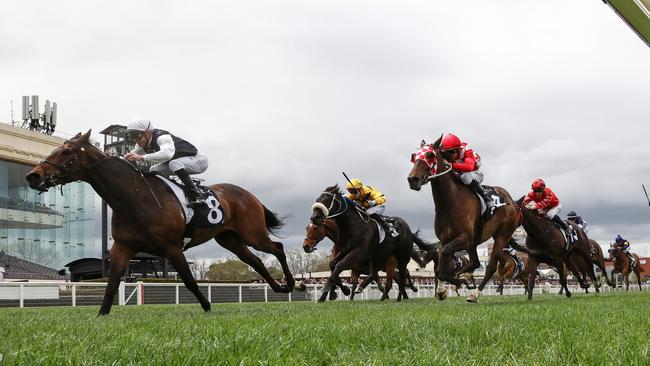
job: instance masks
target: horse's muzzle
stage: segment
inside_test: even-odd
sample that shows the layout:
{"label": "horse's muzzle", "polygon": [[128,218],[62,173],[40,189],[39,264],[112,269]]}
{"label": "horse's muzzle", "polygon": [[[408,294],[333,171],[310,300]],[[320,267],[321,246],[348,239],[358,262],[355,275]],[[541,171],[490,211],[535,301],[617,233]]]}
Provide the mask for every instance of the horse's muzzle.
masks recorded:
{"label": "horse's muzzle", "polygon": [[30,172],[25,177],[27,181],[30,188],[43,192],[48,190],[49,187],[48,187],[46,182],[42,175],[36,172]]}
{"label": "horse's muzzle", "polygon": [[322,212],[318,210],[314,210],[310,218],[310,221],[315,225],[322,225],[324,221],[325,218]]}
{"label": "horse's muzzle", "polygon": [[422,183],[422,179],[416,176],[409,176],[407,179],[409,186],[412,190],[418,191],[421,189]]}
{"label": "horse's muzzle", "polygon": [[303,249],[305,253],[310,253],[314,251],[314,243],[312,243],[306,239],[305,239],[303,243]]}

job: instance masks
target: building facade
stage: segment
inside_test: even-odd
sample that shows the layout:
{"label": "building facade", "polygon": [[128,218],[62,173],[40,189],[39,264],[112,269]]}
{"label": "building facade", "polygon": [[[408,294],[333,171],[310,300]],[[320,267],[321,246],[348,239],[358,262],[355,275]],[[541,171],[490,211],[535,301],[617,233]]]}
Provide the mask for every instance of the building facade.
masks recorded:
{"label": "building facade", "polygon": [[40,194],[28,187],[25,176],[36,164],[47,157],[54,149],[62,144],[64,139],[0,123],[0,252],[51,268],[62,269],[63,265],[79,258],[92,257],[99,257],[101,242],[97,228],[100,223],[99,201],[95,192],[87,183],[81,182],[67,184],[59,189],[51,188],[48,192]]}

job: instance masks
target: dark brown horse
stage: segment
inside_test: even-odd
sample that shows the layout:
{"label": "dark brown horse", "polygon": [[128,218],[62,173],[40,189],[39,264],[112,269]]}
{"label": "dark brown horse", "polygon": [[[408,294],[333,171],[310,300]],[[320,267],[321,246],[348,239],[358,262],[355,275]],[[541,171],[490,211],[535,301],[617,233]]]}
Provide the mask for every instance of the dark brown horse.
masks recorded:
{"label": "dark brown horse", "polygon": [[641,273],[643,270],[640,265],[640,260],[638,255],[634,253],[631,254],[635,260],[635,264],[632,266],[632,262],[626,253],[618,245],[612,244],[608,250],[609,258],[614,264],[614,268],[611,275],[614,277],[614,273],[620,273],[623,275],[627,292],[629,289],[629,274],[633,272],[635,273],[640,292],[642,290],[641,283]]}
{"label": "dark brown horse", "polygon": [[[374,273],[370,274],[368,266],[364,268],[356,268],[351,270],[351,275],[352,293],[349,300],[354,300],[354,295],[363,291],[370,283],[374,281],[382,293],[382,300],[387,299],[393,281],[396,277],[397,271],[397,261],[395,256],[390,256],[380,268],[373,268]],[[314,251],[319,243],[326,237],[333,242],[332,253],[333,257],[336,257],[340,251],[340,244],[339,231],[335,221],[332,219],[325,219],[322,225],[309,224],[306,229],[306,236],[303,242],[303,248],[306,253],[310,253]],[[379,281],[378,269],[386,272],[386,284],[387,290]],[[407,273],[406,284],[412,291],[417,292],[418,290],[413,284],[409,273]],[[420,240],[417,232],[412,234],[417,239],[416,244],[423,245],[422,249],[430,249],[430,245]],[[350,291],[347,287],[337,283],[347,297]],[[411,258],[420,264],[421,260],[416,253],[412,252]],[[361,284],[359,284],[360,274],[365,274],[369,275]],[[332,290],[330,293],[330,300],[336,299],[336,293]],[[331,267],[332,271],[334,266],[332,262]]]}
{"label": "dark brown horse", "polygon": [[[407,178],[410,188],[419,191],[423,185],[430,182],[435,206],[434,230],[442,245],[439,255],[441,264],[435,273],[439,281],[446,281],[458,286],[467,282],[462,277],[457,277],[450,258],[456,252],[466,249],[470,261],[460,272],[473,272],[480,264],[476,248],[480,244],[492,237],[494,241],[493,253],[503,249],[518,225],[518,210],[511,205],[512,199],[508,192],[499,186],[494,188],[505,201],[506,205],[497,209],[492,217],[484,223],[481,218],[480,203],[474,192],[453,176],[451,164],[443,158],[440,149],[440,138],[428,146],[423,140],[418,152],[411,156],[413,167]],[[497,257],[492,255],[489,260],[484,278],[476,291],[468,296],[468,301],[477,302],[478,296],[497,269]],[[438,291],[443,287],[439,286]]]}
{"label": "dark brown horse", "polygon": [[[567,251],[566,240],[560,228],[544,216],[539,216],[537,211],[522,207],[524,196],[514,204],[521,209],[522,224],[527,234],[525,247],[519,246],[514,240],[510,240],[510,245],[514,248],[528,254],[527,266],[529,270],[528,289],[528,299],[532,301],[533,290],[537,273],[538,263],[546,263],[555,267],[559,275],[561,284],[567,297],[571,296],[567,283],[565,265],[574,273],[580,273],[573,264],[571,256],[579,256],[588,264],[585,269],[592,281],[596,282],[590,251],[590,246],[586,234],[576,224],[571,224],[579,237]],[[583,289],[587,286],[580,277],[576,277]]]}
{"label": "dark brown horse", "polygon": [[[614,287],[614,283],[611,282],[607,276],[607,273],[605,269],[603,252],[599,244],[593,240],[588,239],[590,253],[593,265],[599,268],[605,278],[608,285]],[[589,264],[580,256],[571,256],[569,259],[578,272],[579,273],[573,273],[576,279],[580,278],[584,284],[587,280]],[[593,281],[595,291],[599,294],[601,285],[599,280]],[[587,294],[589,285],[584,288]],[[561,289],[559,294],[562,294],[563,289]]]}
{"label": "dark brown horse", "polygon": [[[283,245],[270,239],[269,234],[282,226],[282,222],[253,195],[240,187],[229,184],[219,184],[210,186],[217,196],[223,210],[224,217],[223,224],[214,229],[196,229],[189,243],[183,243],[186,224],[180,203],[159,178],[147,174],[143,175],[131,164],[120,158],[107,156],[89,142],[90,131],[66,141],[25,176],[30,187],[43,192],[52,187],[76,181],[86,181],[106,201],[113,211],[112,220],[112,230],[114,241],[110,253],[110,276],[99,315],[109,314],[120,280],[131,258],[140,251],[167,258],[174,267],[186,286],[196,297],[205,311],[210,311],[210,303],[200,291],[186,261],[183,251],[213,238],[221,245],[235,254],[259,273],[269,284],[274,291],[287,293],[292,291],[295,283],[287,265]],[[288,285],[281,285],[271,276],[261,260],[249,250],[249,246],[260,251],[273,254],[281,264]]]}
{"label": "dark brown horse", "polygon": [[410,260],[415,239],[407,223],[400,218],[395,218],[395,225],[400,235],[395,238],[388,236],[380,243],[380,232],[376,223],[360,208],[352,201],[342,195],[338,185],[327,188],[319,195],[312,207],[311,222],[316,225],[322,225],[325,219],[334,218],[339,231],[340,252],[333,260],[333,270],[325,285],[319,301],[324,301],[327,295],[340,281],[340,273],[345,270],[350,270],[354,268],[362,268],[367,265],[373,268],[367,273],[374,273],[374,268],[381,268],[382,264],[391,256],[395,257],[397,262],[399,294],[398,301],[406,294],[405,288],[407,271],[406,266]]}

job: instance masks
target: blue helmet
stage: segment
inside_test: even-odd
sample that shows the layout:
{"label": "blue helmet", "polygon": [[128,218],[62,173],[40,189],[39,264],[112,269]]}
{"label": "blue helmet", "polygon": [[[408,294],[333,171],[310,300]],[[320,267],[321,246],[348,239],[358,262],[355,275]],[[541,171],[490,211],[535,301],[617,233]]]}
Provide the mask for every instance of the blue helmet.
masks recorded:
{"label": "blue helmet", "polygon": [[615,242],[618,243],[622,243],[626,240],[624,239],[619,235],[621,234],[618,234],[615,239]]}
{"label": "blue helmet", "polygon": [[567,215],[567,218],[570,219],[574,219],[578,217],[577,213],[574,211],[569,211]]}

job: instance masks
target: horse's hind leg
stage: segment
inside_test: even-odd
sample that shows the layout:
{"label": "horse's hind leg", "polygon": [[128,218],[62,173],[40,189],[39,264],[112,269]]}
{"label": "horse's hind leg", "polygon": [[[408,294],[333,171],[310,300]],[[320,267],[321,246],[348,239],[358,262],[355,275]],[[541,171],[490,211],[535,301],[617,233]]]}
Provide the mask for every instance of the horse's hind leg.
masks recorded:
{"label": "horse's hind leg", "polygon": [[282,243],[273,241],[268,237],[268,234],[260,235],[258,239],[249,243],[251,246],[257,250],[274,255],[278,260],[281,265],[286,281],[288,287],[291,292],[295,285],[295,281],[287,263]]}
{"label": "horse's hind leg", "polygon": [[186,259],[181,249],[179,248],[174,248],[173,250],[169,250],[166,256],[183,281],[186,288],[192,292],[200,303],[204,311],[208,312],[211,308],[210,302],[208,301],[200,290],[192,274]]}
{"label": "horse's hind leg", "polygon": [[129,249],[120,243],[115,242],[110,251],[110,274],[108,283],[105,292],[101,307],[98,315],[102,316],[104,315],[108,315],[111,309],[114,297],[118,289],[120,280],[126,269],[131,258],[134,254],[132,250]]}
{"label": "horse's hind leg", "polygon": [[[219,234],[215,239],[219,244],[233,253],[241,260],[250,266],[259,274],[260,274],[275,292],[289,293],[292,289],[292,287],[280,285],[270,274],[261,260],[254,254],[250,250],[246,244],[240,239],[238,235],[232,232]],[[282,258],[285,259],[283,269],[286,264],[286,260],[282,252]]]}
{"label": "horse's hind leg", "polygon": [[557,260],[555,264],[560,278],[560,282],[565,291],[566,295],[566,297],[571,297],[571,294],[568,288],[567,279],[566,277],[567,273],[566,273],[564,264],[561,260]]}

